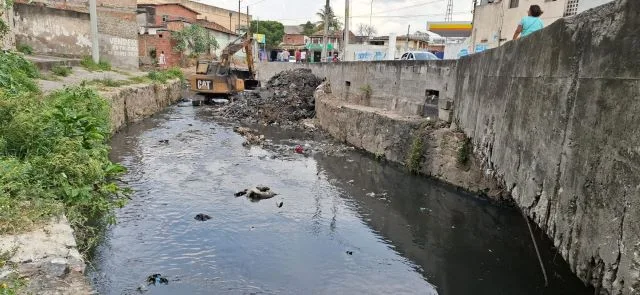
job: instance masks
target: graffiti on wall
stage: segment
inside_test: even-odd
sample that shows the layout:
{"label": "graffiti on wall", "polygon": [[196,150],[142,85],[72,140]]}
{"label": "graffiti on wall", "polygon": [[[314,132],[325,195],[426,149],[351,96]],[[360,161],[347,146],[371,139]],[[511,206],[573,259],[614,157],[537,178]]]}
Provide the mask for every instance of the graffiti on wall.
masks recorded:
{"label": "graffiti on wall", "polygon": [[110,48],[108,52],[110,56],[131,57],[138,57],[138,40],[134,39],[128,39],[117,37],[113,37],[109,38]]}
{"label": "graffiti on wall", "polygon": [[386,52],[380,51],[357,51],[359,52],[355,52],[355,61],[379,61],[384,60],[386,56]]}

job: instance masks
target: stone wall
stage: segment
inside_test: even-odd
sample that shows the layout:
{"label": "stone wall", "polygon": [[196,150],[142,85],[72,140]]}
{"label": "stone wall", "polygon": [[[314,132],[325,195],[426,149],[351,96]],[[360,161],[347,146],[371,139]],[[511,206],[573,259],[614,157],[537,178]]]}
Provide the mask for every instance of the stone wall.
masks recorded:
{"label": "stone wall", "polygon": [[116,132],[128,124],[137,122],[163,110],[183,97],[182,83],[178,80],[174,80],[166,84],[146,84],[134,85],[122,87],[110,92],[103,92],[102,95],[111,101],[111,116],[112,130]]}
{"label": "stone wall", "polygon": [[[13,7],[6,7],[4,1],[0,1],[0,21],[4,22],[10,29],[13,22]],[[15,48],[15,35],[12,29],[3,37],[0,37],[0,49],[10,49]]]}
{"label": "stone wall", "polygon": [[[64,2],[64,5],[54,1],[42,1],[31,3],[15,3],[14,11],[16,43],[32,45],[34,52],[57,56],[74,57],[87,56],[91,54],[91,34],[87,0],[81,0]],[[125,6],[117,6],[122,4],[100,1],[97,10],[100,53],[101,58],[110,62],[113,66],[126,69],[138,69],[138,42],[135,3],[129,3]]]}
{"label": "stone wall", "polygon": [[[547,234],[581,280],[595,286],[601,294],[640,294],[640,130],[640,51],[637,44],[640,39],[640,0],[620,0],[573,17],[560,20],[540,32],[516,42],[510,42],[501,47],[451,62],[443,61],[421,63],[393,62],[345,63],[303,65],[279,63],[259,64],[259,78],[265,80],[281,70],[296,67],[309,67],[320,77],[326,77],[337,90],[335,94],[342,102],[392,111],[400,115],[416,115],[425,89],[440,90],[440,105],[444,108],[450,98],[454,104],[454,122],[473,142],[475,155],[480,163],[478,169],[510,191],[515,201]],[[374,123],[383,122],[353,115],[342,122],[349,128],[331,132],[340,138],[340,132],[364,132],[348,142],[376,151],[375,137],[394,133],[401,129],[362,128],[348,123],[353,120]],[[331,111],[318,110],[319,121],[338,120],[343,110],[338,108]],[[372,87],[371,99],[353,99],[352,93],[369,83]]]}

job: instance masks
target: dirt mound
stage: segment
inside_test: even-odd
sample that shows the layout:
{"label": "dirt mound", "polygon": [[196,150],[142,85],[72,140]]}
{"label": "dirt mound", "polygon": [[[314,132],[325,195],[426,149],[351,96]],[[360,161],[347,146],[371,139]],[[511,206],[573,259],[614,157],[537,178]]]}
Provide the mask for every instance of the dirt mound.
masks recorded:
{"label": "dirt mound", "polygon": [[240,119],[248,119],[255,122],[263,124],[270,124],[274,123],[283,124],[293,123],[303,119],[315,117],[315,100],[313,95],[315,90],[323,82],[308,69],[295,69],[282,72],[274,76],[267,82],[266,87],[258,91],[248,91],[236,97],[233,102],[217,110],[216,114],[227,118]]}

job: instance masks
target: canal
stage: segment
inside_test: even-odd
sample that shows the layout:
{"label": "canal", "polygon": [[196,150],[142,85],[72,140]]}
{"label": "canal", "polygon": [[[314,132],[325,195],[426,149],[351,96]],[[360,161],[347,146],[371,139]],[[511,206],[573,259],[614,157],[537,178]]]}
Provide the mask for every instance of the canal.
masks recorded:
{"label": "canal", "polygon": [[[232,125],[213,120],[205,108],[171,107],[165,112],[128,127],[112,139],[112,159],[125,165],[129,170],[123,179],[135,192],[129,204],[117,212],[118,223],[107,231],[104,241],[95,251],[88,274],[99,294],[286,294],[591,294],[571,272],[541,233],[537,233],[550,283],[546,288],[526,224],[517,209],[494,205],[449,186],[425,178],[408,175],[400,166],[381,163],[361,152],[348,150],[342,153],[314,153],[306,156],[293,153],[295,144],[303,144],[310,150],[327,144],[277,129],[262,130],[272,142],[267,148],[242,146],[243,138],[232,131]],[[243,197],[234,197],[235,192],[259,184],[270,186],[279,196],[255,203]],[[168,285],[146,286],[147,276],[158,273],[169,280]],[[199,213],[208,214],[213,218],[203,223],[193,219]]]}

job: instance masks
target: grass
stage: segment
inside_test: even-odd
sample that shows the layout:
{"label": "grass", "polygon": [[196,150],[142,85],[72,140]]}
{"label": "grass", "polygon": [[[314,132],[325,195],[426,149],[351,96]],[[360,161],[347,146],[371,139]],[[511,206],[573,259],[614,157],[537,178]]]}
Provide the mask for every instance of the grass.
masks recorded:
{"label": "grass", "polygon": [[33,54],[33,49],[30,45],[26,44],[18,44],[16,47],[17,51],[18,51],[24,54],[29,55]]}
{"label": "grass", "polygon": [[362,93],[365,98],[370,99],[372,95],[373,90],[369,84],[363,85],[365,86],[360,87],[360,89]]}
{"label": "grass", "polygon": [[17,265],[9,260],[13,257],[17,249],[15,248],[10,251],[0,252],[0,269],[11,269],[12,272],[0,280],[0,294],[5,295],[11,295],[20,294],[20,290],[26,285],[26,280],[21,278],[20,277],[16,270]]}
{"label": "grass", "polygon": [[147,76],[136,76],[134,77],[130,77],[129,80],[136,84],[146,83],[151,82],[151,78],[150,80]]}
{"label": "grass", "polygon": [[112,69],[111,65],[108,61],[102,60],[101,59],[99,63],[95,63],[91,57],[87,56],[82,59],[82,60],[80,64],[85,68],[90,71],[109,71]]}
{"label": "grass", "polygon": [[68,76],[72,73],[72,69],[69,67],[65,66],[61,66],[57,65],[59,66],[54,66],[51,70],[52,73],[57,76],[67,77]]}
{"label": "grass", "polygon": [[84,86],[71,87],[56,91],[43,98],[33,79],[39,76],[32,64],[20,56],[9,52],[0,52],[0,235],[22,232],[48,220],[53,216],[65,213],[75,231],[81,252],[85,253],[94,246],[104,225],[115,222],[113,209],[123,205],[129,192],[115,184],[115,178],[125,171],[123,167],[110,161],[108,157],[109,147],[107,143],[110,136],[110,106],[95,90]]}
{"label": "grass", "polygon": [[411,148],[407,156],[406,165],[409,171],[410,172],[416,174],[420,172],[420,168],[423,157],[424,141],[423,143],[422,134],[418,134],[414,137]]}
{"label": "grass", "polygon": [[167,70],[161,71],[154,71],[150,72],[147,76],[147,78],[154,82],[166,83],[168,80],[175,79],[179,79],[184,80],[185,78],[184,74],[181,69],[177,67],[174,67]]}

